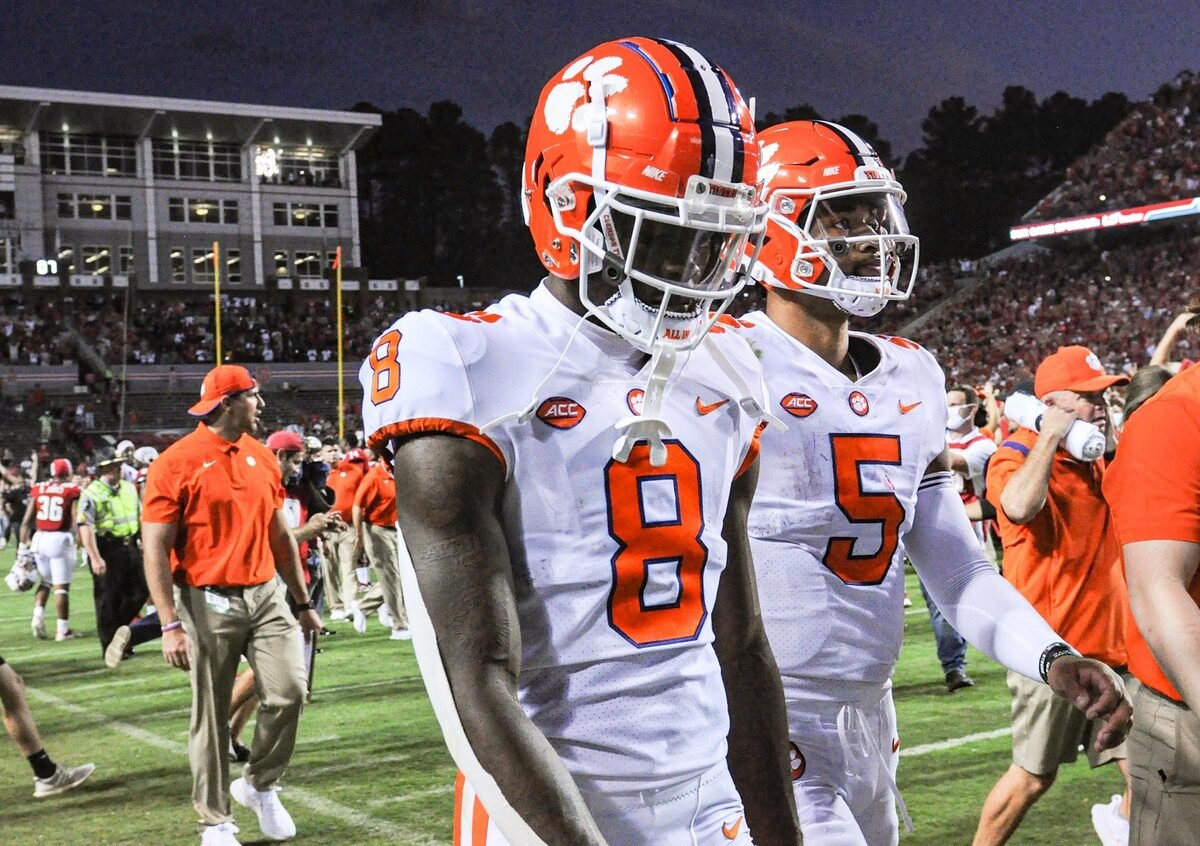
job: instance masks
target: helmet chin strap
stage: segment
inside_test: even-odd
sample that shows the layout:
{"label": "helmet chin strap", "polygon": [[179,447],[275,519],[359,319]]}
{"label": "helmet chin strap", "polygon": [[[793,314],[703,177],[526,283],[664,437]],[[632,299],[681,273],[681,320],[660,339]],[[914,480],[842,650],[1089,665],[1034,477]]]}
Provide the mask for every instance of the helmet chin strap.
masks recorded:
{"label": "helmet chin strap", "polygon": [[650,447],[650,464],[656,467],[663,466],[667,459],[667,450],[662,438],[671,436],[672,432],[668,424],[660,418],[661,407],[670,378],[674,370],[677,358],[676,350],[668,345],[656,344],[652,355],[649,378],[644,393],[642,414],[629,416],[617,422],[613,428],[622,433],[614,445],[612,453],[613,459],[625,464],[637,443],[645,441]]}

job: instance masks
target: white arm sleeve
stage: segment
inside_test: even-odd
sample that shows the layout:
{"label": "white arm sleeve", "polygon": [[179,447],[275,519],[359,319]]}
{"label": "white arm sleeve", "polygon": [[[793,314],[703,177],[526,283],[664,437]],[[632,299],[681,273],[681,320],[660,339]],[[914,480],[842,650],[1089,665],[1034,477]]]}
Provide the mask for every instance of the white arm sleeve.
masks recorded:
{"label": "white arm sleeve", "polygon": [[1032,680],[1043,681],[1039,671],[1039,660],[1048,646],[1063,641],[1019,592],[994,569],[984,556],[947,471],[928,474],[921,482],[912,526],[904,538],[905,549],[930,596],[945,617],[966,640],[992,659]]}

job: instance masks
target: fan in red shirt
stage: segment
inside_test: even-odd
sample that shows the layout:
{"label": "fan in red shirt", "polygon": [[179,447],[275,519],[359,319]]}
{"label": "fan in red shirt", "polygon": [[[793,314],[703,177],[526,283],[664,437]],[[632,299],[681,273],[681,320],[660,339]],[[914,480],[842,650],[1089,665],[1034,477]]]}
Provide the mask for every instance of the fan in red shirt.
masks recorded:
{"label": "fan in red shirt", "polygon": [[75,506],[82,493],[81,487],[72,480],[73,468],[69,460],[59,457],[50,463],[51,479],[33,485],[20,531],[20,541],[32,553],[41,581],[36,593],[31,626],[34,635],[41,640],[48,637],[43,620],[51,584],[54,588],[57,620],[55,640],[60,641],[74,639],[78,635],[69,627],[69,590],[74,574],[76,560],[75,529]]}

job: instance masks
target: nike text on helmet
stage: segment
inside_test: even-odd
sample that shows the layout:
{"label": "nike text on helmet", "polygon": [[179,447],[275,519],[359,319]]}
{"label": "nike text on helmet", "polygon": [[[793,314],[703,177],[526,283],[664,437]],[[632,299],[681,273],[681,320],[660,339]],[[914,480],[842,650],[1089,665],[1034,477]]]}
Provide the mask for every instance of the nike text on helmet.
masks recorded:
{"label": "nike text on helmet", "polygon": [[763,182],[763,197],[769,208],[766,237],[756,259],[751,257],[751,275],[764,285],[800,291],[830,299],[848,313],[861,316],[876,315],[889,301],[909,298],[919,261],[919,240],[909,232],[903,209],[906,193],[869,144],[849,129],[824,121],[795,121],[768,128],[757,136],[762,149],[759,175]]}
{"label": "nike text on helmet", "polygon": [[698,344],[713,321],[708,312],[721,313],[745,282],[739,268],[742,255],[756,252],[765,223],[766,205],[757,197],[758,154],[750,112],[730,78],[695,50],[677,42],[636,37],[603,43],[566,65],[543,89],[530,129],[523,171],[522,207],[540,259],[551,274],[578,281],[581,300],[591,314],[636,347],[649,352],[658,343],[688,350]]}

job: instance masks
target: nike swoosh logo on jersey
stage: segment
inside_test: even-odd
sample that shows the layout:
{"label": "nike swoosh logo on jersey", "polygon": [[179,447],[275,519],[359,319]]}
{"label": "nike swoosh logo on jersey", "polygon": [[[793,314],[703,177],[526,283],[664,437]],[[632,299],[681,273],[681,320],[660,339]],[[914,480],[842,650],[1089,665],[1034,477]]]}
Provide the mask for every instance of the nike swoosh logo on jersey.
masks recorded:
{"label": "nike swoosh logo on jersey", "polygon": [[725,837],[730,840],[733,840],[737,838],[743,819],[740,815],[733,824],[723,823],[722,827],[722,831]]}
{"label": "nike swoosh logo on jersey", "polygon": [[699,415],[704,416],[709,414],[728,404],[729,400],[728,398],[711,403],[703,403],[699,395],[696,400],[696,410]]}
{"label": "nike swoosh logo on jersey", "polygon": [[215,460],[211,460],[203,463],[202,468],[206,469],[214,465],[216,462]]}
{"label": "nike swoosh logo on jersey", "polygon": [[922,404],[923,401],[918,401],[910,404],[906,404],[898,400],[899,411],[902,415],[907,414],[917,407]]}

